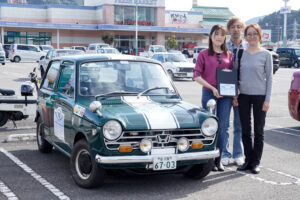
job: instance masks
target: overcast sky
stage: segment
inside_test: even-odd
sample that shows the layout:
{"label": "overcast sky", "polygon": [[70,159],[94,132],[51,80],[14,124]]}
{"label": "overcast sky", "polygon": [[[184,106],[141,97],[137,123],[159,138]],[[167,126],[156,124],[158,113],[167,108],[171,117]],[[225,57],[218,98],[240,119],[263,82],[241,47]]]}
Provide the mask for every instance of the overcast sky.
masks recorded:
{"label": "overcast sky", "polygon": [[[228,7],[233,14],[239,17],[243,20],[246,21],[255,17],[267,15],[279,10],[282,7],[284,7],[284,0],[198,0],[198,6],[207,6]],[[187,11],[191,9],[192,5],[192,0],[165,0],[166,10],[176,10]],[[289,0],[287,4],[293,10],[300,10],[300,0]],[[299,21],[298,23],[300,23],[300,19]]]}

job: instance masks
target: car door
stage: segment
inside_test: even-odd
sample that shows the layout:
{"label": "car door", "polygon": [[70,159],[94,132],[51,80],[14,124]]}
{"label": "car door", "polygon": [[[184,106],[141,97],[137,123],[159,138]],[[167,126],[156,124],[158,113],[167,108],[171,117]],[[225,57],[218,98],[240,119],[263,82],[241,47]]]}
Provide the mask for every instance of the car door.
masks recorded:
{"label": "car door", "polygon": [[17,51],[15,55],[16,56],[18,55],[21,59],[21,61],[27,61],[29,56],[28,53],[28,46],[24,45],[17,45]]}
{"label": "car door", "polygon": [[54,127],[54,111],[55,101],[57,97],[56,89],[59,76],[60,61],[52,61],[54,62],[50,63],[50,67],[46,75],[41,84],[40,93],[39,91],[38,106],[40,111],[41,109],[41,113],[42,121],[44,126],[44,130],[45,138],[50,141],[53,141]]}
{"label": "car door", "polygon": [[40,51],[37,47],[33,46],[28,46],[28,50],[29,60],[32,61],[38,61],[40,58]]}
{"label": "car door", "polygon": [[73,110],[75,102],[74,92],[75,90],[75,67],[73,62],[66,61],[62,63],[60,68],[60,77],[58,82],[57,91],[57,95],[54,106],[54,127],[53,142],[58,146],[68,153],[71,153],[71,144],[73,143],[71,134],[73,133]]}

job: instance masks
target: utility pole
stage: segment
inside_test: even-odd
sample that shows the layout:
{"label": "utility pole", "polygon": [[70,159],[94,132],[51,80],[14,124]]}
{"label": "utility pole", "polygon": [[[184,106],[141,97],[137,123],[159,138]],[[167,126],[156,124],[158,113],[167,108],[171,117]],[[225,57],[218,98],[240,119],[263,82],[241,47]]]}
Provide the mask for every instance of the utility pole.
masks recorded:
{"label": "utility pole", "polygon": [[293,40],[295,41],[297,38],[297,25],[298,27],[296,19],[294,19],[293,30]]}
{"label": "utility pole", "polygon": [[138,0],[136,0],[136,56],[138,56]]}
{"label": "utility pole", "polygon": [[284,15],[284,25],[283,40],[283,46],[285,49],[286,45],[287,36],[286,34],[287,20],[287,15],[288,11],[287,13],[288,8],[287,7],[287,2],[290,0],[282,0],[285,2],[285,6],[284,9],[285,7],[285,12],[283,13]]}

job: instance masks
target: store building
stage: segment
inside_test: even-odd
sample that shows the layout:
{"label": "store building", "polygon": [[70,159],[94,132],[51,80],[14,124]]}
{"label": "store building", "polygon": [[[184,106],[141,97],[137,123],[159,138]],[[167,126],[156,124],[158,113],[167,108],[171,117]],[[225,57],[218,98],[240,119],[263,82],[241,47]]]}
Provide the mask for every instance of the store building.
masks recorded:
{"label": "store building", "polygon": [[[105,34],[109,33],[114,35],[114,46],[128,46],[132,49],[135,45],[135,10],[138,5],[138,46],[144,48],[152,44],[157,44],[166,45],[167,38],[175,34],[180,47],[184,44],[191,42],[198,45],[202,45],[207,44],[207,37],[211,27],[204,27],[205,23],[203,20],[203,11],[194,10],[195,3],[191,11],[171,11],[165,10],[165,0],[138,0],[136,5],[134,0],[84,0],[84,6],[49,5],[45,6],[22,4],[0,4],[0,16],[1,38],[2,43],[48,44],[52,44],[55,48],[59,48],[77,45],[82,45],[86,46],[91,43],[103,42],[101,38]],[[230,17],[225,17],[225,22]]]}

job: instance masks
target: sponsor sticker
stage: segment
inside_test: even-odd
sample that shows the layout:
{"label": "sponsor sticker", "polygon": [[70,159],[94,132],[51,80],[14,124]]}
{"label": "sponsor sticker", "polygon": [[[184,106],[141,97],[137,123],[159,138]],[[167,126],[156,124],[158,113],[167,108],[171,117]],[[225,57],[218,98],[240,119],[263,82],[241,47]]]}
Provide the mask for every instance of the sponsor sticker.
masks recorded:
{"label": "sponsor sticker", "polygon": [[79,115],[77,116],[83,117],[84,114],[86,109],[84,107],[77,105],[75,105],[74,110],[73,109],[74,114]]}
{"label": "sponsor sticker", "polygon": [[62,111],[61,107],[58,107],[58,108],[54,110],[54,135],[59,139],[62,141],[65,141],[64,134],[64,113]]}

